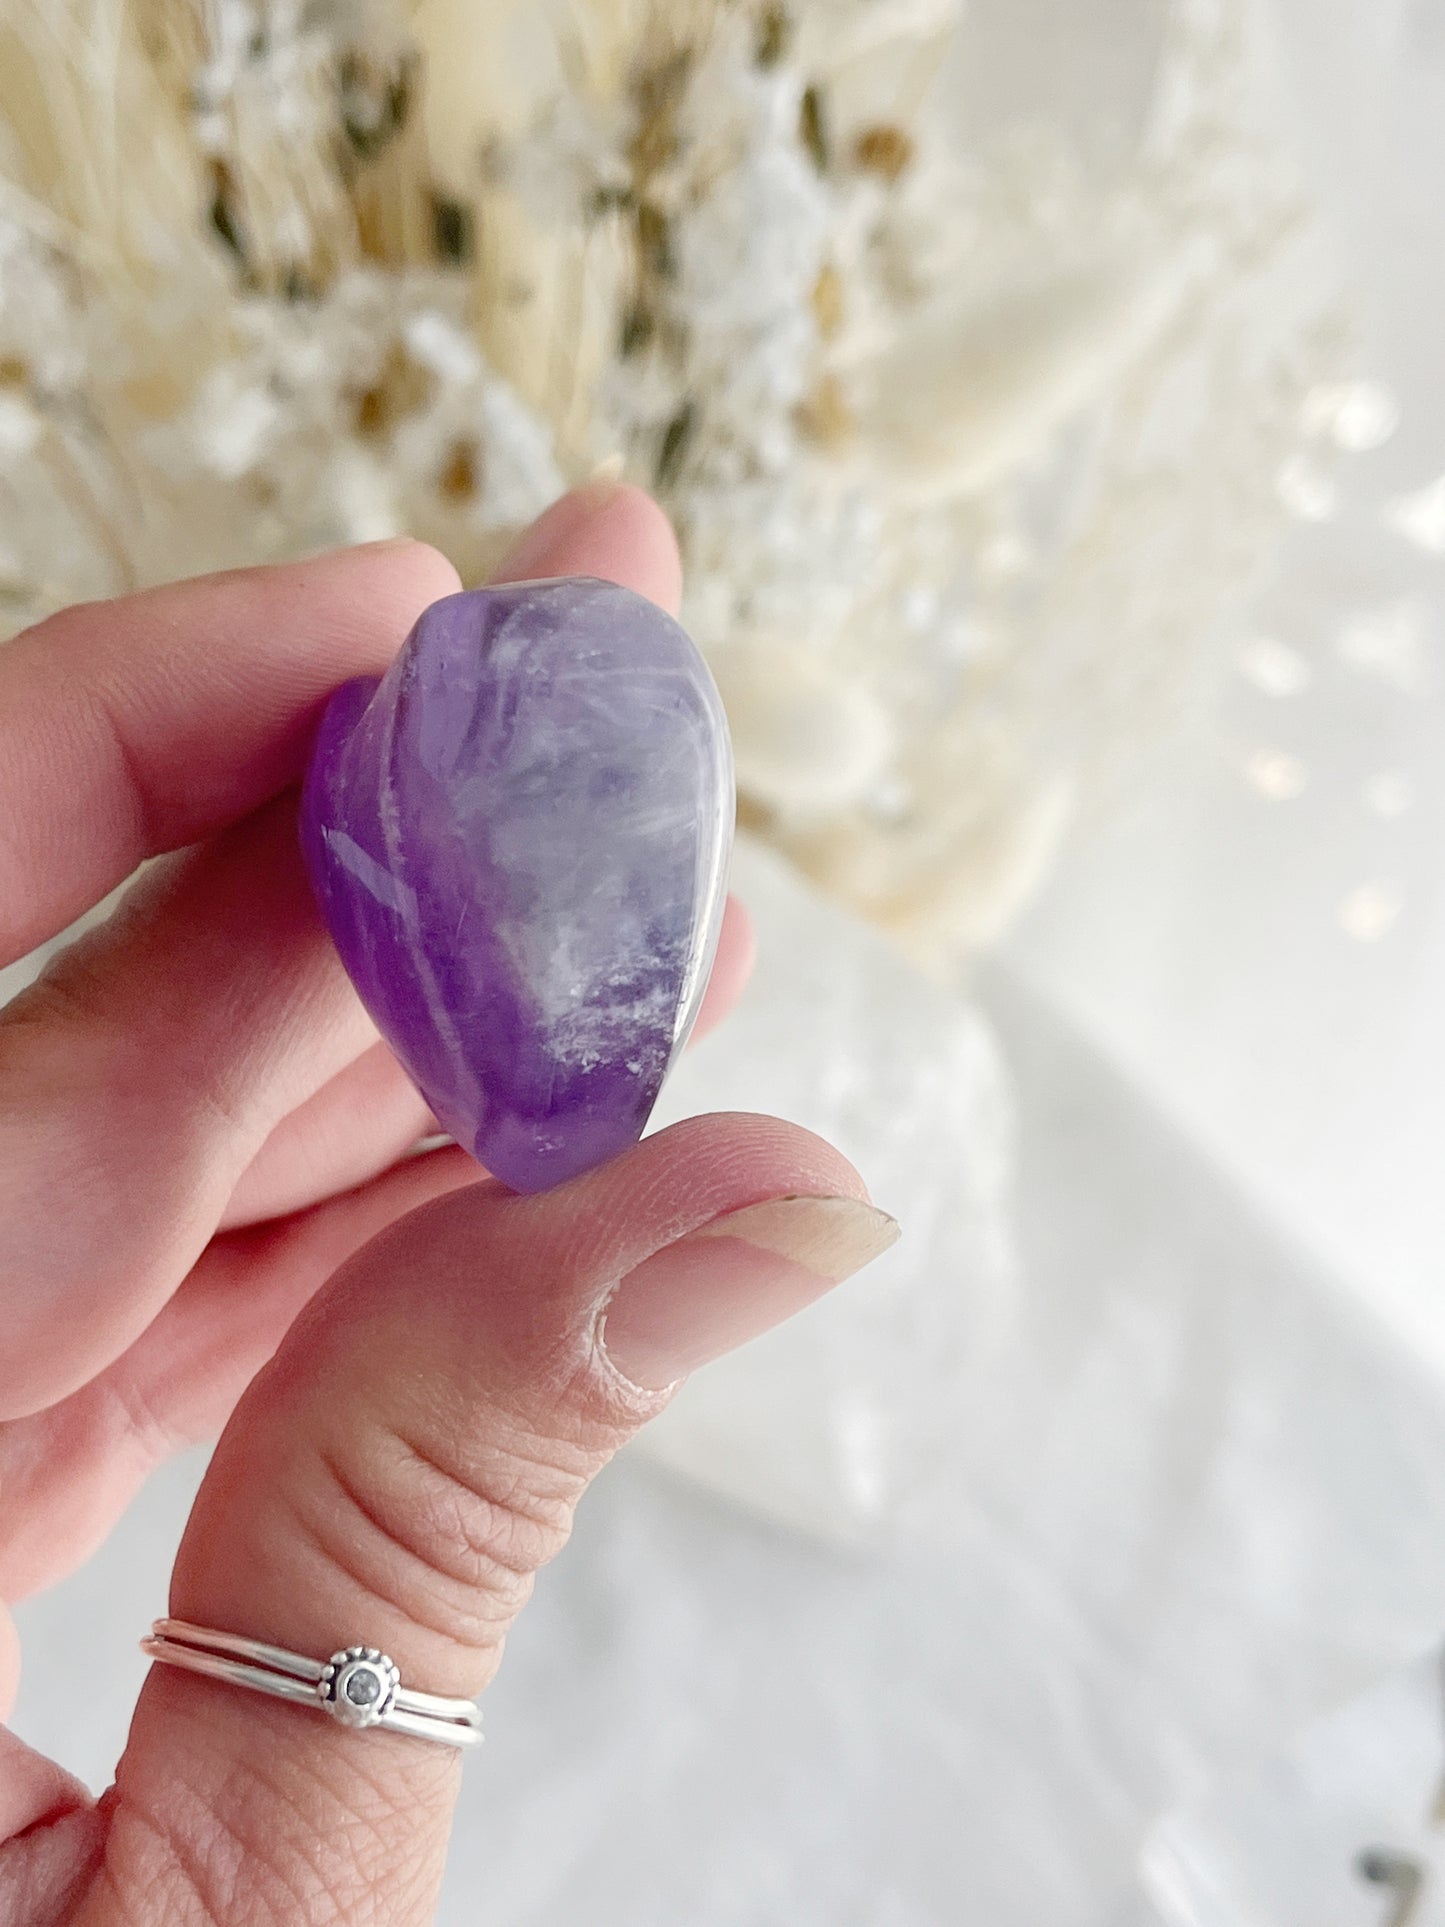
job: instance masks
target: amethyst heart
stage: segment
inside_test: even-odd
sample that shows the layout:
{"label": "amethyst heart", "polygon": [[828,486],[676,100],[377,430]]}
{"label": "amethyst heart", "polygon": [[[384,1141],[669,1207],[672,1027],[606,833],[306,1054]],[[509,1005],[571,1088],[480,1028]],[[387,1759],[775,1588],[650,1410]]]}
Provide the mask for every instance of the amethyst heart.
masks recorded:
{"label": "amethyst heart", "polygon": [[384,678],[353,681],[336,690],[322,717],[302,793],[302,842],[311,879],[344,965],[378,1027],[448,1132],[517,1191],[538,1191],[603,1161],[637,1140],[701,1001],[720,926],[734,815],[731,752],[721,703],[706,665],[685,632],[654,604],[612,583],[571,578],[470,590],[426,609]]}

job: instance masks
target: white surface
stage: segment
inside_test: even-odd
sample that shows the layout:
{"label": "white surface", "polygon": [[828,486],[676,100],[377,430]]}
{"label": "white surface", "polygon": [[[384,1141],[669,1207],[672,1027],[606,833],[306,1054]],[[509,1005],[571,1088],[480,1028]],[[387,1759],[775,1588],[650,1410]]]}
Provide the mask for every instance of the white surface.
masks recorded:
{"label": "white surface", "polygon": [[[1010,941],[1009,960],[1357,1289],[1362,1302],[1445,1369],[1445,1196],[1439,1179],[1445,1104],[1445,555],[1402,536],[1389,511],[1445,473],[1445,369],[1438,318],[1445,309],[1445,7],[1437,0],[1275,0],[1282,102],[1292,112],[1312,185],[1336,236],[1365,332],[1363,365],[1397,396],[1401,425],[1386,446],[1345,465],[1337,513],[1294,538],[1237,632],[1242,646],[1264,635],[1293,651],[1309,679],[1295,695],[1268,695],[1245,675],[1232,675],[1159,752],[1123,811],[1079,842],[1051,891]],[[1272,768],[1289,794],[1265,797]]]}
{"label": "white surface", "polygon": [[1307,1729],[1292,1745],[1248,1771],[1231,1776],[1209,1796],[1161,1825],[1145,1846],[1142,1883],[1156,1919],[1168,1927],[1248,1927],[1255,1921],[1286,1927],[1443,1927],[1445,1916],[1445,1723],[1442,1717],[1442,1654],[1437,1650]]}
{"label": "white surface", "polygon": [[[1008,1346],[957,1388],[954,1490],[923,1540],[859,1556],[783,1534],[697,1496],[627,1453],[586,1503],[575,1541],[541,1581],[488,1705],[489,1743],[469,1770],[442,1918],[447,1927],[546,1927],[583,1918],[602,1927],[736,1927],[771,1919],[812,1927],[952,1927],[962,1918],[1000,1927],[1086,1927],[1127,1890],[1139,1845],[1161,1813],[1423,1647],[1434,1635],[1445,1584],[1445,1408],[1364,1319],[1102,1063],[1043,1012],[1000,985],[993,994],[1019,1084],[1021,1273]],[[28,1657],[16,1727],[100,1784],[107,1778],[141,1666],[131,1643],[160,1605],[187,1484],[174,1472],[153,1486],[89,1570],[19,1614]],[[89,1656],[85,1689],[67,1679],[60,1637]]]}
{"label": "white surface", "polygon": [[759,929],[755,979],[725,1029],[678,1064],[657,1110],[657,1125],[706,1110],[762,1110],[789,1118],[836,1144],[866,1175],[871,1191],[908,1229],[899,1244],[811,1316],[789,1322],[701,1376],[647,1433],[648,1453],[769,1517],[845,1543],[888,1534],[907,1515],[930,1517],[951,1481],[952,1414],[962,1386],[977,1379],[1003,1343],[1016,1298],[1006,1184],[1013,1151],[1008,1081],[990,1028],[973,1006],[922,978],[889,942],[804,886],[775,854],[742,840],[731,879]]}

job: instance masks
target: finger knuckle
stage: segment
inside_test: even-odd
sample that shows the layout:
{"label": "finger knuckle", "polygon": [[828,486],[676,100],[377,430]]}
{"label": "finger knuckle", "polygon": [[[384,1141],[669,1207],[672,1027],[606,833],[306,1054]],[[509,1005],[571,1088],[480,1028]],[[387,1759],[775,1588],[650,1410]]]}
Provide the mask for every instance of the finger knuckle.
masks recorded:
{"label": "finger knuckle", "polygon": [[485,1589],[530,1576],[565,1544],[581,1479],[559,1464],[557,1449],[516,1440],[488,1448],[478,1460],[464,1467],[451,1464],[415,1443],[397,1436],[391,1445],[392,1473],[399,1494],[395,1527],[415,1550],[445,1576],[470,1589]]}
{"label": "finger knuckle", "polygon": [[311,1515],[311,1531],[357,1584],[404,1618],[468,1647],[494,1648],[529,1594],[534,1574],[560,1550],[570,1531],[573,1509],[589,1474],[578,1455],[564,1445],[515,1435],[464,1451],[440,1451],[433,1443],[391,1431],[373,1439],[363,1452],[321,1455],[323,1496]]}

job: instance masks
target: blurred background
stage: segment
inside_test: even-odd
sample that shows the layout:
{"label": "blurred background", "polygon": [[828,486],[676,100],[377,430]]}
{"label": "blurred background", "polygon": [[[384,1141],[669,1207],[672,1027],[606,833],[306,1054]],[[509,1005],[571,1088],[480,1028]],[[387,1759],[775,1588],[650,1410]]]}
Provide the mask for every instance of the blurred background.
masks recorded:
{"label": "blurred background", "polygon": [[[676,520],[688,567],[687,621],[719,676],[737,743],[742,836],[734,880],[760,925],[760,973],[734,1024],[681,1067],[659,1113],[775,1108],[837,1139],[908,1234],[877,1270],[698,1381],[604,1479],[514,1638],[463,1800],[444,1923],[851,1927],[1367,1927],[1445,1922],[1445,1198],[1437,1168],[1445,1131],[1445,388],[1445,0],[415,0],[0,0],[0,623],[9,632],[78,597],[406,530],[439,543],[474,581],[555,492],[600,470],[651,486]],[[91,1568],[18,1615],[27,1650],[16,1728],[101,1786],[110,1774],[199,1459],[158,1478]],[[97,1659],[81,1688],[62,1658],[78,1638]]]}

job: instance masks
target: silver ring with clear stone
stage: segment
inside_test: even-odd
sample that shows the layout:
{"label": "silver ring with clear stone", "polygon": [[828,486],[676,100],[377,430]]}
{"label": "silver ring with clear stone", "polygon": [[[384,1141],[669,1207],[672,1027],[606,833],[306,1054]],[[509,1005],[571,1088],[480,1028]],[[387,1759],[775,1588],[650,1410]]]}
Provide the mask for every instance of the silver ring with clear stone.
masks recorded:
{"label": "silver ring with clear stone", "polygon": [[322,1662],[238,1635],[201,1628],[173,1618],[157,1619],[141,1647],[152,1659],[231,1684],[324,1711],[339,1723],[353,1729],[382,1728],[457,1747],[474,1746],[482,1741],[480,1710],[475,1701],[429,1694],[402,1687],[395,1662],[377,1648],[359,1645],[346,1647]]}

